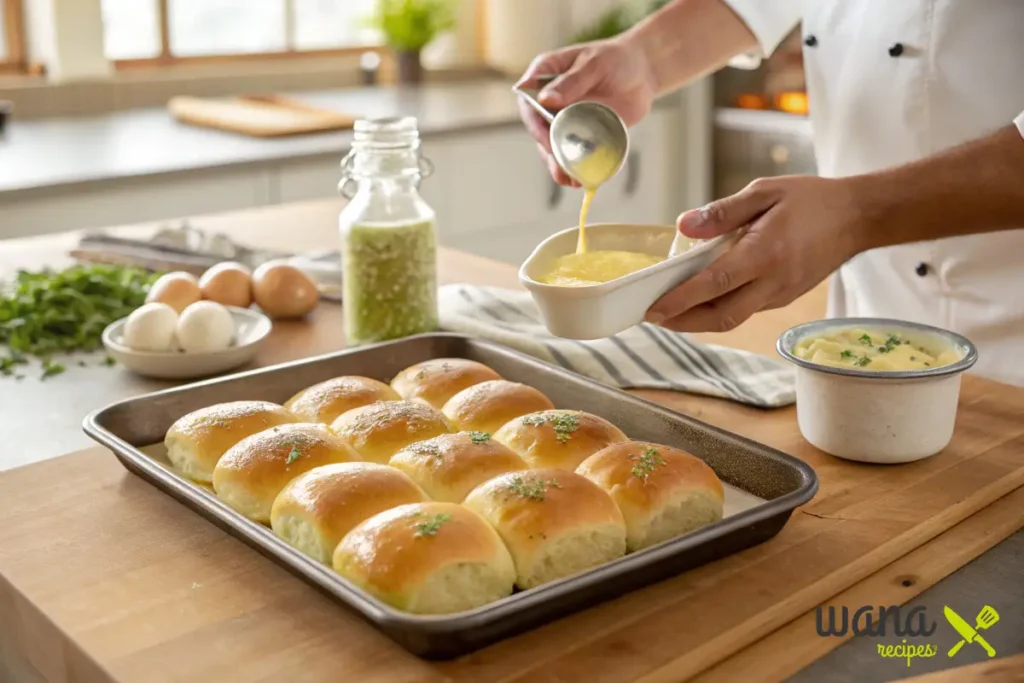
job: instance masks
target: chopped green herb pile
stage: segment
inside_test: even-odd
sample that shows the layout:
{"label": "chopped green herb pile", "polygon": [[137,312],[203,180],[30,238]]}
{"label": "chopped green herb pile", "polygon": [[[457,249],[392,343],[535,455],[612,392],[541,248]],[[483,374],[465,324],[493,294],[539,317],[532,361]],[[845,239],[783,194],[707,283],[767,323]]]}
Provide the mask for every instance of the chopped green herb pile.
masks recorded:
{"label": "chopped green herb pile", "polygon": [[903,343],[898,336],[894,335],[889,335],[886,340],[883,346],[878,347],[879,352],[884,353],[889,353],[896,347]]}
{"label": "chopped green herb pile", "polygon": [[[149,288],[159,274],[132,267],[109,265],[77,265],[60,271],[46,270],[38,272],[20,271],[14,280],[0,286],[0,345],[8,347],[8,356],[0,359],[0,375],[9,376],[13,365],[24,363],[25,354],[46,360],[53,353],[95,350],[101,346],[101,335],[107,325],[126,316],[143,303]],[[65,371],[60,364],[44,362],[43,377],[49,377]],[[108,365],[114,364],[111,359],[104,362]]]}
{"label": "chopped green herb pile", "polygon": [[840,358],[847,359],[854,358],[855,356],[851,351],[847,350],[843,350],[840,354]]}
{"label": "chopped green herb pile", "polygon": [[546,481],[542,479],[532,479],[528,481],[521,476],[516,476],[512,478],[509,488],[512,492],[521,497],[533,500],[544,500],[547,488],[562,488],[556,478]]}
{"label": "chopped green herb pile", "polygon": [[854,364],[860,367],[865,367],[872,362],[871,358],[865,355],[865,356],[857,360]]}
{"label": "chopped green herb pile", "polygon": [[471,441],[475,444],[482,444],[487,442],[491,439],[491,435],[487,433],[478,431],[470,432],[470,437]]}
{"label": "chopped green herb pile", "polygon": [[859,338],[860,342],[868,346],[871,346],[873,342],[870,336],[866,333]]}
{"label": "chopped green herb pile", "polygon": [[646,480],[651,473],[659,466],[665,465],[665,461],[661,458],[658,450],[648,446],[644,448],[640,455],[630,455],[629,459],[638,462],[631,470],[633,476]]}
{"label": "chopped green herb pile", "polygon": [[417,523],[415,526],[416,531],[414,537],[424,537],[435,536],[443,525],[451,520],[451,515],[446,513],[439,513],[434,515],[426,521]]}

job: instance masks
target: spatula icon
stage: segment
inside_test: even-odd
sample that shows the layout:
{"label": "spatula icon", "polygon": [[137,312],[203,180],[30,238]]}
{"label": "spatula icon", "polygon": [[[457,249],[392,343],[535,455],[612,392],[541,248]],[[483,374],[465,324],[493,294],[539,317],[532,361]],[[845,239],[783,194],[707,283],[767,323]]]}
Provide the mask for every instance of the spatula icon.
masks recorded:
{"label": "spatula icon", "polygon": [[975,628],[972,627],[947,605],[944,609],[945,617],[963,638],[948,651],[948,657],[953,657],[967,642],[977,642],[985,649],[989,657],[994,657],[996,653],[993,649],[977,631],[989,628],[999,621],[999,615],[993,607],[985,605],[977,615]]}

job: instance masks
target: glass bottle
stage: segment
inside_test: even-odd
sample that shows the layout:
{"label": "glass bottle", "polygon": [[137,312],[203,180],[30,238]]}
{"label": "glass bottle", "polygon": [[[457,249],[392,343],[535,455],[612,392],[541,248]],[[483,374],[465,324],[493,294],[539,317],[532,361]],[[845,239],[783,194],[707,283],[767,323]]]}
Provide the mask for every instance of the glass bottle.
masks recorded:
{"label": "glass bottle", "polygon": [[393,339],[436,330],[438,325],[436,263],[436,214],[417,192],[420,182],[432,172],[432,166],[420,153],[420,144],[416,118],[407,117],[356,121],[351,151],[342,163],[343,178],[338,189],[351,200],[339,215],[342,249],[344,327],[348,345],[357,345]]}

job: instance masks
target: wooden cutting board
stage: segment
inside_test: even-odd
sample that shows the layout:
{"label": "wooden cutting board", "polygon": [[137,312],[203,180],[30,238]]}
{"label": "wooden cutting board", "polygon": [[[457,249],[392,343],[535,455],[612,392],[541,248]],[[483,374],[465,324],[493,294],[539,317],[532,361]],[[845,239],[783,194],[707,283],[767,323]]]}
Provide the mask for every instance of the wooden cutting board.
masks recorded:
{"label": "wooden cutting board", "polygon": [[[1024,390],[969,377],[964,381],[957,431],[949,448],[937,457],[895,468],[841,462],[808,446],[799,435],[793,411],[719,410],[710,399],[701,399],[703,417],[803,458],[821,477],[821,492],[770,542],[448,663],[429,663],[409,655],[351,613],[123,469],[109,453],[96,449],[0,474],[0,641],[22,657],[21,665],[57,681],[333,681],[341,671],[349,681],[432,682],[679,681],[708,670],[791,623],[852,587],[869,586],[891,565],[905,557],[928,565],[932,582],[983,551],[989,543],[948,541],[943,534],[1024,484]],[[1015,500],[963,528],[998,527],[997,537],[1011,532],[1020,519],[1005,517],[1020,507]],[[661,392],[643,393],[670,406],[696,405],[692,398]],[[905,599],[914,593],[889,586],[871,602]],[[764,649],[764,657],[791,657],[789,652]],[[766,661],[764,672],[786,669]],[[791,638],[817,638],[802,631]]]}
{"label": "wooden cutting board", "polygon": [[168,104],[169,111],[178,120],[184,123],[258,137],[274,137],[349,129],[353,127],[356,118],[347,114],[312,107],[301,102],[278,96],[247,95],[242,97],[222,99],[207,99],[184,96],[172,98]]}

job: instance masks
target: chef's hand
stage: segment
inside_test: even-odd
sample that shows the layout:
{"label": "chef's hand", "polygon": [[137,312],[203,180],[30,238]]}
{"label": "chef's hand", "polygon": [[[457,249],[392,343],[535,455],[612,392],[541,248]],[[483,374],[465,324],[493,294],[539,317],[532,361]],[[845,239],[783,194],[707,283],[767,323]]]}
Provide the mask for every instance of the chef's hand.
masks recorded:
{"label": "chef's hand", "polygon": [[[530,89],[540,87],[540,79],[546,76],[560,76],[540,91],[538,100],[553,113],[572,103],[583,100],[598,101],[614,109],[628,125],[635,125],[650,111],[656,90],[653,74],[643,50],[624,39],[613,38],[569,47],[542,55],[536,58],[516,85]],[[520,99],[519,103],[520,115],[529,132],[537,142],[542,157],[546,162],[553,178],[562,185],[575,185],[559,166],[551,154],[549,138],[549,127],[546,120]]]}
{"label": "chef's hand", "polygon": [[733,247],[703,271],[665,295],[649,309],[646,320],[680,332],[723,332],[733,329],[759,311],[785,306],[818,284],[863,248],[858,236],[863,220],[859,202],[855,198],[854,181],[803,176],[760,178],[735,195],[718,200],[702,208],[685,212],[678,219],[678,230],[688,237],[706,239],[747,227]]}

